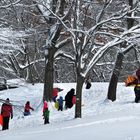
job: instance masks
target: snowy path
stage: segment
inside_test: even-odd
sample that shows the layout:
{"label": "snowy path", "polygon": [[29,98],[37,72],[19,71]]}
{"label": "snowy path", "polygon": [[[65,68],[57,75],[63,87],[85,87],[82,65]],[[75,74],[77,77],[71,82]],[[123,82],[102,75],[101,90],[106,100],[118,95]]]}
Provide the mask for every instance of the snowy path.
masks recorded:
{"label": "snowy path", "polygon": [[[1,136],[1,140],[10,140],[11,137],[13,137],[13,140],[26,140],[43,139],[45,138],[50,140],[54,140],[58,139],[61,140],[65,140],[70,137],[71,137],[72,140],[81,140],[85,137],[87,137],[87,140],[93,140],[93,138],[96,140],[102,140],[106,139],[111,140],[140,140],[136,138],[138,137],[139,138],[140,136],[139,131],[139,127],[136,122],[140,122],[140,116],[132,116],[126,117],[128,116],[125,117],[113,118],[98,120],[99,121],[94,121],[88,122],[92,119],[85,120],[79,119],[75,119],[62,125],[62,124],[53,125],[51,124],[44,126],[40,126],[36,128],[30,128],[13,131],[10,131],[8,134],[6,131],[1,133],[0,136]],[[129,132],[129,137],[128,135]]]}

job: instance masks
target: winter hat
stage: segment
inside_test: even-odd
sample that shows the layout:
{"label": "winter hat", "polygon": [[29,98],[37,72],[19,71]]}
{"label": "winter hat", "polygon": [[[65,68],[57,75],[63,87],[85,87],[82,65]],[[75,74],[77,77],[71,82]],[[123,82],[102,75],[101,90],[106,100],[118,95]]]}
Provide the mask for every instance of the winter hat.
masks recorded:
{"label": "winter hat", "polygon": [[30,105],[30,101],[28,101],[27,100],[26,105]]}
{"label": "winter hat", "polygon": [[72,87],[71,92],[73,92],[74,94],[75,90],[74,87],[73,89]]}
{"label": "winter hat", "polygon": [[6,100],[6,103],[9,103],[10,101],[8,97]]}

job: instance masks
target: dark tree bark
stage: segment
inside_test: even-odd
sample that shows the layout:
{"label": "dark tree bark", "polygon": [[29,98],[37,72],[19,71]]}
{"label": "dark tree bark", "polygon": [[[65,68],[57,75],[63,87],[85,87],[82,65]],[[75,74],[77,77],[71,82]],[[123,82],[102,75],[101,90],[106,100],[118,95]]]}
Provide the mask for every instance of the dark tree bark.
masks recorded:
{"label": "dark tree bark", "polygon": [[53,82],[54,70],[54,66],[53,68],[54,64],[54,58],[55,50],[51,49],[50,48],[48,56],[45,61],[45,69],[44,84],[44,90],[43,99],[49,101],[53,100],[52,99],[52,93],[51,95],[53,88]]}
{"label": "dark tree bark", "polygon": [[75,118],[81,118],[82,116],[81,108],[82,100],[82,89],[84,81],[84,76],[83,78],[80,74],[77,76],[77,80],[76,83],[77,81],[76,92],[76,100],[75,113]]}
{"label": "dark tree bark", "polygon": [[[131,47],[130,49],[124,52],[119,52],[117,55],[115,66],[113,70],[109,85],[107,98],[112,101],[115,101],[116,99],[116,92],[118,80],[120,73],[122,69],[122,67],[124,55],[125,54],[129,51],[130,51]],[[134,23],[134,19],[128,18],[127,19],[127,27],[128,29],[132,27],[133,27]],[[133,0],[129,0],[129,5],[131,8],[132,10],[133,6]],[[126,44],[125,42],[122,46],[121,44],[121,48],[123,45],[125,48]],[[131,17],[131,14],[128,14],[129,17]]]}
{"label": "dark tree bark", "polygon": [[[46,57],[45,71],[44,86],[44,90],[43,99],[48,101],[52,101],[53,81],[54,83],[54,56],[56,52],[59,48],[56,48],[55,46],[57,42],[61,35],[60,35],[62,28],[62,24],[58,21],[53,18],[53,14],[51,19],[50,17],[49,23],[50,25],[50,29],[53,28],[54,28],[54,25],[57,25],[55,26],[55,30],[53,30],[53,32],[50,30],[50,35],[49,33],[48,40],[52,43],[48,44],[51,46],[46,46],[47,48],[48,53]],[[58,16],[62,16],[64,12],[64,8],[63,10],[65,4],[65,0],[61,0],[61,5],[58,11],[58,13],[57,12],[57,0],[53,0],[52,3],[52,9],[53,13],[57,13],[58,15]]]}
{"label": "dark tree bark", "polygon": [[[134,19],[132,18],[127,18],[127,27],[129,30],[132,26],[133,28],[134,23]],[[131,8],[132,10],[133,6],[133,0],[128,0],[129,5]],[[130,13],[129,12],[128,17],[131,17],[132,13]]]}
{"label": "dark tree bark", "polygon": [[122,67],[122,62],[124,57],[123,53],[118,53],[117,56],[115,64],[115,69],[114,67],[110,82],[108,91],[108,95],[107,98],[112,101],[115,101],[116,99],[116,92],[118,80]]}

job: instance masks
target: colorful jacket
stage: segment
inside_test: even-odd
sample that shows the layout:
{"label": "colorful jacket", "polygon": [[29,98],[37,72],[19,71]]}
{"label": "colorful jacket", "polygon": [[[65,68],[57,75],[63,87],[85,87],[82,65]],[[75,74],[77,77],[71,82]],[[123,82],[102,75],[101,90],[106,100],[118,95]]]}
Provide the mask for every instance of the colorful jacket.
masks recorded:
{"label": "colorful jacket", "polygon": [[4,117],[8,117],[13,116],[13,111],[12,106],[9,102],[9,104],[4,103],[2,106],[1,111],[1,115]]}
{"label": "colorful jacket", "polygon": [[28,104],[26,104],[24,110],[24,112],[30,112],[30,108],[32,110],[35,110]]}
{"label": "colorful jacket", "polygon": [[48,109],[48,105],[47,101],[44,101],[43,110],[43,114],[45,110]]}
{"label": "colorful jacket", "polygon": [[58,89],[57,88],[53,88],[53,97],[57,97],[58,95]]}
{"label": "colorful jacket", "polygon": [[48,118],[49,120],[50,111],[47,109],[45,109],[43,113],[44,118]]}
{"label": "colorful jacket", "polygon": [[58,100],[59,106],[63,106],[63,97],[61,95],[60,98]]}

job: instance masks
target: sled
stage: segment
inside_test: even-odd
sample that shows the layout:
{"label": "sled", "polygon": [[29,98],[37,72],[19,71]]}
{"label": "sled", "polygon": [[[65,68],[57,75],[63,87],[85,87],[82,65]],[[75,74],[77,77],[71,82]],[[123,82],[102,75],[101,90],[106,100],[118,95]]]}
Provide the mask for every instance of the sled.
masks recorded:
{"label": "sled", "polygon": [[129,75],[125,81],[125,86],[134,86],[136,85],[132,83],[137,79],[135,76],[131,75]]}
{"label": "sled", "polygon": [[3,126],[3,118],[1,114],[0,117],[0,125]]}

